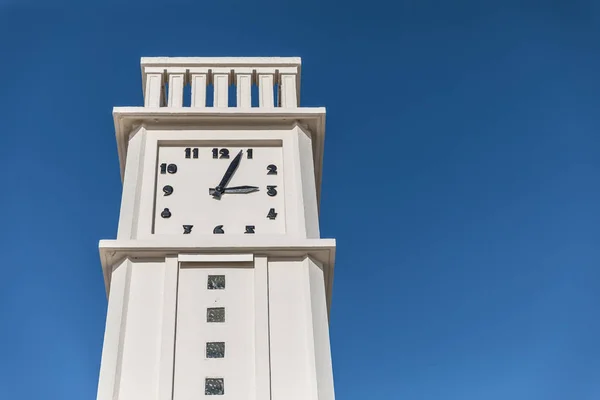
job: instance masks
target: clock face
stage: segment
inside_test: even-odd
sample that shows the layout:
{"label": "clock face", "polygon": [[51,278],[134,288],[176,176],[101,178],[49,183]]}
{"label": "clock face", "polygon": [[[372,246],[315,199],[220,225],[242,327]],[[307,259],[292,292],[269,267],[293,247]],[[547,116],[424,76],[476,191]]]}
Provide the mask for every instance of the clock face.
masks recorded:
{"label": "clock face", "polygon": [[218,146],[188,145],[182,146],[168,145],[159,146],[156,176],[154,227],[154,234],[191,235],[252,235],[285,233],[282,146],[230,146],[223,143]]}

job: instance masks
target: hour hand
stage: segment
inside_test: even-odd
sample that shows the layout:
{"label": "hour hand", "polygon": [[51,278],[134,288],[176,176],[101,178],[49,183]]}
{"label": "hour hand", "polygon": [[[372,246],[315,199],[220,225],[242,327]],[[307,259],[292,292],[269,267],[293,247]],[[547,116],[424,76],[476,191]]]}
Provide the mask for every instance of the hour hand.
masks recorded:
{"label": "hour hand", "polygon": [[[228,187],[224,188],[220,191],[218,192],[223,193],[237,193],[242,194],[251,193],[259,190],[259,188],[255,186],[238,186],[234,187]],[[209,195],[214,195],[217,189],[213,188],[209,188]]]}

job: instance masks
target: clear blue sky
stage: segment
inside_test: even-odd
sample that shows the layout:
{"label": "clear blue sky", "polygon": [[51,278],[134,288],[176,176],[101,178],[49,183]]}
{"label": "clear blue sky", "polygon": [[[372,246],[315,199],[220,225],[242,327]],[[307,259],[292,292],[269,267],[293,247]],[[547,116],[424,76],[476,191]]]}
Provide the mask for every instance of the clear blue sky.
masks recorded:
{"label": "clear blue sky", "polygon": [[596,400],[600,398],[600,217],[600,3],[593,1],[331,1],[315,2],[188,2],[171,7],[150,2],[68,6],[0,6],[0,154],[3,167],[0,302],[0,399],[95,399],[105,318],[106,303],[97,247],[98,240],[116,236],[121,189],[111,107],[142,104],[139,58],[143,56],[301,56],[303,60],[302,105],[328,107],[321,224],[323,237],[337,237],[338,247],[331,322],[331,334],[336,390],[339,400]]}

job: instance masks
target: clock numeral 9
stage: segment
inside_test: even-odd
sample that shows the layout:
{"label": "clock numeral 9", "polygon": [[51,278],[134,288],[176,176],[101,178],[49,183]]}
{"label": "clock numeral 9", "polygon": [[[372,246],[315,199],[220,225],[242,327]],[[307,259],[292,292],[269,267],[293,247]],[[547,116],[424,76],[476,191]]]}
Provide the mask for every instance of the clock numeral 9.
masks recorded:
{"label": "clock numeral 9", "polygon": [[170,164],[162,163],[160,166],[160,173],[162,174],[166,174],[167,172],[170,174],[175,174],[177,171],[177,165],[175,164]]}
{"label": "clock numeral 9", "polygon": [[277,175],[277,166],[273,164],[271,164],[267,166],[267,171],[268,169],[267,175]]}
{"label": "clock numeral 9", "polygon": [[199,152],[198,148],[192,148],[194,149],[189,148],[186,148],[185,151],[185,158],[189,159],[190,158],[193,156],[194,159],[197,159],[198,157]]}
{"label": "clock numeral 9", "polygon": [[170,196],[173,192],[174,190],[172,186],[168,185],[167,185],[163,187],[164,196]]}
{"label": "clock numeral 9", "polygon": [[212,152],[213,159],[218,159],[216,158],[225,159],[229,159],[229,151],[227,148],[217,149],[219,148],[214,148],[213,147]]}
{"label": "clock numeral 9", "polygon": [[267,192],[268,196],[273,197],[277,195],[277,192],[276,187],[278,187],[274,185],[271,185],[267,186]]}
{"label": "clock numeral 9", "polygon": [[267,218],[271,220],[275,220],[278,214],[275,212],[275,208],[271,208],[268,213]]}

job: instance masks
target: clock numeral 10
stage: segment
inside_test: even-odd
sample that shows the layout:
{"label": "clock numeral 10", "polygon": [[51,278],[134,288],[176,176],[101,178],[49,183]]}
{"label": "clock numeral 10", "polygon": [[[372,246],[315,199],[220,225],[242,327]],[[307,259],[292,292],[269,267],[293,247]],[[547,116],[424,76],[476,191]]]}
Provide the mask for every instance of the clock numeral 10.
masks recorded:
{"label": "clock numeral 10", "polygon": [[278,214],[275,212],[275,208],[271,208],[268,213],[267,218],[271,220],[275,220]]}
{"label": "clock numeral 10", "polygon": [[167,172],[170,174],[175,174],[177,171],[177,165],[175,164],[170,164],[162,163],[160,166],[160,173],[162,174],[166,174]]}
{"label": "clock numeral 10", "polygon": [[197,159],[198,157],[199,152],[198,148],[192,148],[194,149],[188,148],[186,148],[185,151],[185,158],[187,158],[188,159],[194,157],[192,158]]}

